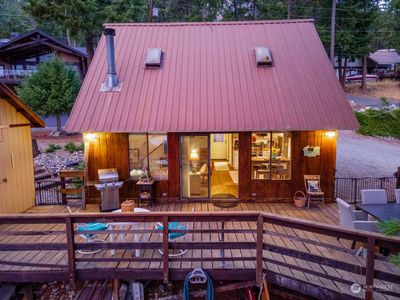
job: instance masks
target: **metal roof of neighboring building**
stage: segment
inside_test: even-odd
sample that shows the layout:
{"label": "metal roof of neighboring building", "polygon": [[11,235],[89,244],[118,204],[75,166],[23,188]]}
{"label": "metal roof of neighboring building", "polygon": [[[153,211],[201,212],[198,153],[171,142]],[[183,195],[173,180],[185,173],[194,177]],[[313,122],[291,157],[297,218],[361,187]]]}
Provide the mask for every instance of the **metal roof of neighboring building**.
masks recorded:
{"label": "metal roof of neighboring building", "polygon": [[[312,20],[199,23],[106,24],[106,27],[116,29],[115,41],[116,69],[122,85],[120,92],[100,92],[100,88],[106,77],[107,66],[104,35],[101,39],[66,126],[67,131],[143,132],[150,131],[177,132],[206,132],[284,130],[349,129],[358,129],[358,123],[333,70],[318,35]],[[254,50],[255,46],[266,46],[271,50],[274,66],[256,66]],[[144,63],[148,48],[162,48],[163,60],[161,68],[146,68]]]}
{"label": "metal roof of neighboring building", "polygon": [[378,50],[370,55],[369,58],[371,59],[378,64],[384,65],[387,64],[400,64],[400,56],[395,49],[380,49],[382,50]]}
{"label": "metal roof of neighboring building", "polygon": [[7,101],[11,105],[20,113],[27,118],[32,125],[32,127],[45,127],[45,122],[34,112],[20,99],[18,97],[11,89],[4,84],[0,82],[0,99],[3,99]]}

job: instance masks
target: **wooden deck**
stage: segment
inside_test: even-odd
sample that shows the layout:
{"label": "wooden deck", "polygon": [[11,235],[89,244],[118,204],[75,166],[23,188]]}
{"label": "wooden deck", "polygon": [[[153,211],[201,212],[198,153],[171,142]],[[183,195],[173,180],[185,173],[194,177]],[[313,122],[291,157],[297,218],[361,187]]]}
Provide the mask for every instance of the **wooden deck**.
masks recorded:
{"label": "wooden deck", "polygon": [[[338,223],[337,204],[328,204],[307,210],[294,207],[291,203],[242,203],[235,208],[229,209],[216,208],[210,203],[203,203],[173,203],[157,204],[150,208],[154,212],[206,212],[253,212],[252,217],[237,216],[230,221],[226,215],[224,243],[230,244],[224,251],[215,246],[222,244],[219,239],[222,224],[216,218],[207,220],[204,215],[197,220],[185,217],[192,232],[179,241],[184,249],[190,250],[180,258],[166,260],[157,249],[165,246],[161,233],[153,230],[146,231],[142,226],[139,236],[142,247],[140,257],[134,257],[134,250],[122,244],[115,243],[116,253],[113,257],[109,248],[92,255],[84,255],[76,253],[75,261],[77,279],[127,278],[143,279],[166,279],[162,272],[168,264],[169,280],[181,280],[191,269],[200,267],[210,272],[213,278],[224,280],[257,280],[258,251],[263,255],[262,267],[269,281],[312,297],[329,299],[352,298],[361,298],[365,296],[363,292],[359,294],[352,293],[350,287],[352,283],[365,284],[368,276],[368,257],[356,256],[354,251],[350,249],[351,240],[345,231],[337,233],[343,238],[337,240],[330,226]],[[2,221],[0,227],[0,281],[29,281],[25,273],[37,274],[36,281],[48,281],[47,275],[54,271],[53,280],[68,280],[61,271],[71,270],[71,259],[68,254],[74,249],[56,250],[49,246],[47,250],[34,250],[35,245],[46,244],[58,245],[67,243],[68,224],[53,222],[20,224],[15,220],[11,222]],[[377,254],[372,259],[375,279],[372,283],[382,289],[373,292],[373,299],[398,299],[400,295],[400,269],[389,262],[382,256]],[[26,215],[49,217],[67,213],[66,206],[39,206],[28,210]],[[132,226],[127,230],[118,232],[116,241],[120,241],[121,236],[125,234],[125,242],[135,246]],[[257,230],[257,219],[255,213],[266,212],[262,220],[262,231]],[[11,249],[20,244],[29,244],[29,251]],[[98,212],[98,205],[89,205],[85,212]],[[80,235],[75,234],[75,243],[85,244]],[[107,232],[100,236],[109,242],[111,233]],[[369,242],[370,239],[360,235],[354,238]],[[261,235],[263,242],[260,249],[257,237]],[[321,223],[321,230],[314,228],[316,223]],[[155,220],[151,220],[149,228],[153,229]],[[267,214],[286,217],[276,219]],[[362,243],[357,243],[356,249],[361,246],[369,247]],[[190,249],[194,243],[198,245]]]}

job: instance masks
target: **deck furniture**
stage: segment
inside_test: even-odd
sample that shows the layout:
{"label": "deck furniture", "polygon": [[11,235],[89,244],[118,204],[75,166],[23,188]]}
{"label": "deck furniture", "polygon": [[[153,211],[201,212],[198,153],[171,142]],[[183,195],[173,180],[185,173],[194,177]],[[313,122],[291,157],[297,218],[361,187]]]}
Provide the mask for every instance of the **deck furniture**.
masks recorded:
{"label": "deck furniture", "polygon": [[152,179],[148,180],[144,179],[140,179],[136,184],[138,192],[137,198],[138,200],[138,206],[140,206],[142,200],[148,200],[151,206],[155,201],[155,181]]}
{"label": "deck furniture", "polygon": [[[169,222],[168,224],[168,241],[170,242],[174,242],[183,238],[188,234],[185,232],[169,232],[171,230],[189,231],[189,223],[175,222]],[[173,253],[169,252],[167,257],[176,257],[184,255],[188,250],[189,249],[178,249],[178,253]],[[162,231],[163,229],[163,224],[159,222],[158,221],[154,229]],[[162,249],[159,249],[159,252],[162,256],[164,252]],[[164,236],[162,235],[164,234],[160,233],[161,237]],[[193,207],[192,212],[194,212],[194,208]]]}
{"label": "deck furniture", "polygon": [[355,206],[359,209],[368,214],[381,221],[395,218],[399,218],[400,214],[400,204],[398,203],[387,203],[385,204],[356,204]]}
{"label": "deck furniture", "polygon": [[[110,230],[114,230],[115,227],[119,227],[123,230],[129,230],[129,226],[133,226],[133,231],[134,239],[135,243],[138,243],[140,239],[140,234],[136,232],[139,230],[142,223],[132,222],[112,222],[108,224]],[[144,213],[151,212],[148,210],[143,208],[135,207],[134,209],[134,213]],[[121,242],[125,242],[125,233],[121,233],[119,237]],[[141,253],[139,248],[135,250],[135,255],[136,257],[140,257]],[[111,242],[114,242],[115,238],[115,233],[110,233],[110,238]],[[119,209],[112,212],[113,213],[121,213],[121,209]],[[110,253],[114,256],[116,252],[113,248]],[[145,223],[146,228],[147,227],[147,223]]]}
{"label": "deck furniture", "polygon": [[[95,222],[90,222],[92,223],[85,223],[77,224],[77,230],[80,231],[104,231],[108,228],[108,224]],[[103,243],[106,241],[103,239],[99,238],[97,234],[89,233],[83,233],[79,235],[89,243]],[[83,254],[94,254],[99,252],[103,250],[100,249],[96,249],[98,250],[77,250],[78,253]],[[73,213],[70,207],[68,206],[67,205],[67,209],[69,213]]]}
{"label": "deck furniture", "polygon": [[400,204],[400,189],[395,189],[395,193],[396,203]]}
{"label": "deck furniture", "polygon": [[[368,221],[367,213],[361,211],[353,210],[352,206],[341,199],[337,197],[336,202],[338,203],[339,215],[339,225],[346,228],[359,230],[363,230],[375,232],[379,232],[378,227],[378,221]],[[351,248],[354,249],[356,241],[353,241]]]}
{"label": "deck furniture", "polygon": [[[79,231],[105,231],[108,229],[108,225],[103,223],[88,223],[84,224],[78,224],[77,229]],[[89,233],[85,234],[80,234],[80,236],[84,238],[88,243],[104,243],[106,239],[103,239],[99,238],[97,234]],[[96,249],[98,250],[77,250],[78,253],[83,254],[94,254],[99,252],[103,250],[100,249]]]}
{"label": "deck furniture", "polygon": [[321,189],[320,182],[320,175],[304,175],[304,183],[306,192],[307,204],[308,208],[310,207],[310,203],[315,200],[320,201],[324,204],[324,193]]}
{"label": "deck furniture", "polygon": [[363,189],[365,190],[361,190],[361,202],[364,204],[386,204],[388,203],[386,190],[382,189]]}

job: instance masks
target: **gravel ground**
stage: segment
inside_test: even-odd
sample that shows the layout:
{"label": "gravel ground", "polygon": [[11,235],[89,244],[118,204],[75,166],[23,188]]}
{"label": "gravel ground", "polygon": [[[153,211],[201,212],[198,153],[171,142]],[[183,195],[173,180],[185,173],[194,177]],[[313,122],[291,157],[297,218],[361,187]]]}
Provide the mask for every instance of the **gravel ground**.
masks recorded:
{"label": "gravel ground", "polygon": [[393,176],[394,173],[400,165],[400,140],[390,140],[382,138],[363,136],[351,131],[340,131],[338,136],[337,155],[337,168],[336,177],[382,177]]}

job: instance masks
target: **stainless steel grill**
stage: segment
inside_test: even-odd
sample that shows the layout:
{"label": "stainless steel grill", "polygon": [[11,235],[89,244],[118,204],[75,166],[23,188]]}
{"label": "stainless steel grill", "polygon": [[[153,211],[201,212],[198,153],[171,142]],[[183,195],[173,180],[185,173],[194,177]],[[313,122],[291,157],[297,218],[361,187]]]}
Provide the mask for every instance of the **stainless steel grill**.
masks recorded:
{"label": "stainless steel grill", "polygon": [[119,197],[119,190],[123,185],[123,181],[118,181],[119,177],[117,169],[113,168],[108,169],[98,169],[99,180],[99,184],[95,185],[96,189],[101,192],[101,205],[100,207],[101,211],[110,211],[115,210],[120,208]]}

